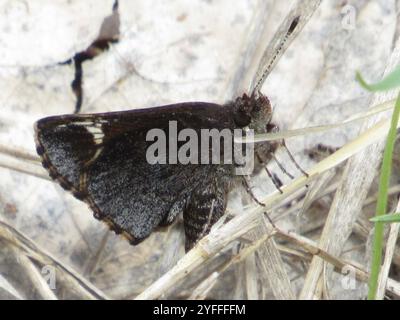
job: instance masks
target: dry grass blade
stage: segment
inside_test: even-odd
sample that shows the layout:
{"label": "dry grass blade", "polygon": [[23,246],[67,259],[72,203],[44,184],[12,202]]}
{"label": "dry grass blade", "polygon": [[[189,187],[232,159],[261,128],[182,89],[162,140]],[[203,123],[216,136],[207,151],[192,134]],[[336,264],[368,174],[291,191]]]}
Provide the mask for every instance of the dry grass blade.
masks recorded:
{"label": "dry grass blade", "polygon": [[[250,260],[252,264],[252,271],[257,272],[253,263],[256,260],[250,258],[255,258],[254,253],[264,242],[269,240],[273,236],[274,232],[269,234],[265,234],[259,239],[250,244],[246,247],[242,249],[225,263],[216,271],[211,274],[194,289],[192,294],[188,299],[205,299],[208,293],[216,283],[219,276],[230,267],[235,264],[245,261],[246,265]],[[247,288],[247,298],[251,299],[259,296],[258,292],[256,293],[258,290],[257,286],[251,288]],[[253,276],[250,282],[254,285],[253,280],[257,278]],[[248,287],[247,278],[246,276],[246,287]]]}
{"label": "dry grass blade", "polygon": [[259,278],[256,261],[256,259],[255,255],[249,255],[244,261],[245,276],[246,290],[246,295],[247,299],[252,300],[259,300],[262,298],[260,295],[258,288],[258,284],[260,283]]}
{"label": "dry grass blade", "polygon": [[[323,249],[336,256],[340,255],[344,244],[350,235],[357,219],[360,213],[372,181],[376,174],[378,166],[381,160],[382,151],[384,147],[384,141],[380,140],[379,142],[372,145],[350,159],[346,166],[340,185],[336,193],[325,225],[320,239],[319,246]],[[315,292],[323,270],[323,262],[319,257],[314,257],[307,274],[306,279],[300,297],[302,299],[311,299],[315,296]],[[399,64],[400,56],[400,43],[398,40],[390,60],[385,71],[386,74]],[[371,118],[365,122],[360,131],[363,132],[374,126],[375,123],[388,116],[386,112]],[[394,92],[380,93],[375,95],[371,105],[375,105],[394,98]],[[387,124],[381,138],[385,137],[389,129],[388,120],[385,120]]]}
{"label": "dry grass blade", "polygon": [[[212,229],[209,235],[203,238],[195,247],[179,260],[175,266],[139,295],[135,299],[155,299],[161,296],[164,292],[170,288],[178,281],[182,279],[195,269],[213,256],[233,240],[243,235],[258,225],[260,216],[255,214],[251,216],[241,214],[233,219],[233,220],[222,226],[216,232],[216,228]],[[234,221],[237,223],[232,223]]]}
{"label": "dry grass blade", "polygon": [[[269,283],[269,288],[272,292],[275,298],[281,300],[291,300],[295,299],[295,294],[281,256],[279,251],[273,238],[270,238],[258,246],[258,253],[260,269],[259,272],[265,275]],[[251,239],[262,239],[264,235],[271,233],[264,218],[259,226],[249,232]],[[267,297],[263,297],[264,300]]]}
{"label": "dry grass blade", "polygon": [[326,190],[328,186],[335,174],[334,169],[333,171],[327,172],[321,175],[318,180],[313,183],[308,189],[303,202],[302,207],[299,213],[300,217],[312,204],[317,198],[321,196],[321,190]]}
{"label": "dry grass blade", "polygon": [[19,150],[15,148],[11,148],[0,144],[0,155],[2,155],[0,159],[0,167],[26,174],[46,180],[51,180],[48,175],[42,167],[40,162],[40,158],[25,151]]}
{"label": "dry grass blade", "polygon": [[16,288],[5,278],[0,274],[0,296],[2,300],[12,299],[12,300],[16,299],[21,300],[24,298],[22,296]]}
{"label": "dry grass blade", "polygon": [[0,161],[0,167],[14,171],[26,174],[45,180],[52,181],[49,176],[45,173],[44,169],[38,168],[37,166],[27,165],[26,163],[22,164],[18,163],[19,162],[12,163],[8,162]]}
{"label": "dry grass blade", "polygon": [[38,156],[32,155],[28,152],[14,149],[15,148],[10,148],[3,145],[0,145],[0,153],[2,153],[6,155],[12,156],[18,159],[31,161],[36,162],[40,164],[40,159]]}
{"label": "dry grass blade", "polygon": [[106,295],[71,268],[63,264],[53,257],[43,249],[38,246],[27,237],[4,222],[0,221],[0,237],[4,239],[20,251],[20,255],[24,255],[36,261],[42,265],[52,265],[58,270],[57,275],[59,276],[58,281],[65,285],[82,299],[109,299]]}
{"label": "dry grass blade", "polygon": [[[358,281],[367,282],[369,278],[369,274],[360,266],[356,262],[345,261],[340,259],[319,247],[315,242],[309,239],[293,233],[288,233],[284,231],[277,229],[276,231],[278,236],[295,244],[302,248],[313,255],[315,257],[317,256],[325,261],[335,267],[335,270],[341,273],[347,271],[351,268],[354,272]],[[384,291],[386,291],[399,296],[400,292],[400,284],[392,279],[388,279],[387,283],[385,284]]]}
{"label": "dry grass blade", "polygon": [[235,138],[235,142],[239,143],[250,142],[255,142],[272,141],[310,134],[324,132],[330,130],[339,128],[368,118],[372,116],[392,109],[394,105],[395,101],[393,100],[386,101],[370,108],[367,113],[361,114],[356,114],[351,117],[340,123],[322,125],[318,126],[314,126],[296,129],[287,130],[283,130],[278,132],[261,134],[257,134],[254,138],[250,137],[251,138],[241,137]]}
{"label": "dry grass blade", "polygon": [[51,289],[37,268],[32,262],[26,255],[20,253],[17,248],[13,247],[11,251],[16,258],[19,263],[19,265],[22,269],[24,274],[28,277],[32,286],[37,292],[41,299],[48,300],[57,300],[55,293]]}
{"label": "dry grass blade", "polygon": [[219,272],[213,272],[213,273],[197,286],[193,291],[189,298],[189,300],[202,300],[206,299],[207,295],[212,288],[216,283],[219,276]]}

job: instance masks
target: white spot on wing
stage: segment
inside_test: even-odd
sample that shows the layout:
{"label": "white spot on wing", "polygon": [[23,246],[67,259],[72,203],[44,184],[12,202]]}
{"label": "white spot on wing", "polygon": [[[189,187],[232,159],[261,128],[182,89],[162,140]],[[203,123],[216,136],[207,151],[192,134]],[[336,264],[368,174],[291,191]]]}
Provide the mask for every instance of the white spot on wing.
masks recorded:
{"label": "white spot on wing", "polygon": [[94,141],[97,145],[102,143],[103,142],[104,134],[101,128],[102,127],[94,126],[88,126],[86,127],[85,127],[90,134],[92,134],[93,138]]}

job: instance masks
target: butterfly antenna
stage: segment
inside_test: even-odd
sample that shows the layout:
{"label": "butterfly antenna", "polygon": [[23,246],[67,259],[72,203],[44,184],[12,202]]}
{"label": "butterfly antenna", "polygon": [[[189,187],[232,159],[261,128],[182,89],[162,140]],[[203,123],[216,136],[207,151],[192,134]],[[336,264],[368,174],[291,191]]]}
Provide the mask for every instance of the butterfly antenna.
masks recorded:
{"label": "butterfly antenna", "polygon": [[303,173],[306,177],[309,177],[309,174],[301,168],[299,164],[298,164],[288,148],[284,139],[282,139],[282,145],[285,149],[291,160],[299,171]]}
{"label": "butterfly antenna", "polygon": [[278,32],[274,36],[270,43],[266,49],[258,67],[258,71],[256,75],[255,82],[252,83],[251,88],[252,88],[251,93],[254,95],[260,95],[261,88],[269,74],[288,47],[292,39],[292,35],[298,24],[299,24],[300,16],[295,16],[288,26],[286,21],[280,26]]}

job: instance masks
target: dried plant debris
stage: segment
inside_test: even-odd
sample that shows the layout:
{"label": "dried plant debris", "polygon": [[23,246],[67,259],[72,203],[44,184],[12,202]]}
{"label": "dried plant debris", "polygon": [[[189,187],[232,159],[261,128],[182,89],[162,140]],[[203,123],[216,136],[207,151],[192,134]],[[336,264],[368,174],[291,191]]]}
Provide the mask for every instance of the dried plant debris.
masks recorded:
{"label": "dried plant debris", "polygon": [[93,59],[104,51],[109,49],[110,45],[119,41],[120,33],[120,18],[118,8],[118,0],[115,0],[112,9],[112,14],[104,19],[97,37],[89,46],[86,50],[76,53],[72,58],[60,63],[61,65],[74,63],[75,73],[74,79],[71,83],[71,87],[76,97],[76,101],[74,113],[79,113],[81,109],[83,100],[83,67],[82,65],[85,61]]}
{"label": "dried plant debris", "polygon": [[309,149],[305,149],[304,151],[310,158],[311,159],[318,162],[330,155],[332,154],[340,148],[336,147],[333,147],[322,144],[318,144],[314,147]]}

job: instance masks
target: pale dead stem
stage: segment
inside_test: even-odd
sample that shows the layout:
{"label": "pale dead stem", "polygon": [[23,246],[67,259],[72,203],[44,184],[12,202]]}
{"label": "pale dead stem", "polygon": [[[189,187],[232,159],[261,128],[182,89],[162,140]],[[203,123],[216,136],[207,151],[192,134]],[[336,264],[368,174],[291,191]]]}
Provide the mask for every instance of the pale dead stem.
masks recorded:
{"label": "pale dead stem", "polygon": [[[268,279],[269,285],[267,288],[271,289],[273,296],[277,299],[290,299],[292,300],[296,298],[295,292],[285,268],[283,260],[279,251],[273,238],[271,238],[260,244],[257,253],[259,265],[259,273],[263,275]],[[268,234],[268,228],[263,218],[263,220],[258,227],[248,233],[252,239],[262,239],[263,235]],[[263,299],[268,298],[264,296]]]}
{"label": "pale dead stem", "polygon": [[91,258],[87,259],[87,260],[84,267],[84,274],[89,277],[92,276],[98,266],[99,263],[104,254],[104,251],[111,231],[107,230],[104,234],[96,251],[92,256]]}
{"label": "pale dead stem", "polygon": [[[45,172],[40,163],[40,159],[36,156],[29,153],[25,151],[19,150],[2,145],[0,145],[0,155],[3,155],[0,159],[0,167],[19,172],[27,174],[46,180],[51,180],[47,173]],[[1,158],[5,158],[4,160]]]}
{"label": "pale dead stem", "polygon": [[206,299],[209,292],[214,286],[216,283],[219,277],[220,273],[218,272],[213,272],[193,290],[192,294],[190,295],[188,299],[191,300],[202,300]]}
{"label": "pale dead stem", "polygon": [[[368,238],[369,228],[368,224],[371,224],[366,217],[362,214],[357,220],[353,230],[354,234],[361,238],[364,243],[359,248],[365,247],[365,243],[367,242]],[[294,214],[295,212],[304,211],[304,206],[305,206],[302,202],[298,202],[285,211],[284,214],[278,214],[274,220],[275,222],[285,218],[286,217]],[[336,191],[340,183],[332,183],[332,184],[321,190],[323,191],[317,194],[313,200],[315,201],[320,199]],[[316,221],[312,221],[314,225],[307,226],[303,230],[304,234],[312,230],[318,229],[324,225],[324,221],[320,220]],[[400,254],[397,252],[399,247],[397,244],[396,249],[393,253],[392,264],[400,268]],[[366,199],[363,204],[363,208],[364,208],[372,204],[376,203],[378,194],[374,194]],[[389,188],[388,193],[389,196],[398,194],[400,191],[400,185],[396,185]],[[283,207],[288,201],[284,201],[275,208]],[[301,196],[307,191],[305,189]],[[348,252],[345,251],[341,253]]]}
{"label": "pale dead stem", "polygon": [[[322,249],[313,241],[305,237],[292,233],[287,232],[276,228],[276,235],[299,246],[311,254],[315,257],[319,257],[336,268],[334,269],[340,273],[344,271],[349,271],[349,266],[355,273],[355,275],[358,280],[363,282],[367,282],[369,278],[369,273],[365,271],[362,267],[355,262],[347,261],[340,259],[333,255]],[[388,278],[386,273],[385,281],[382,282],[383,294],[387,291],[400,297],[400,283],[392,279]]]}
{"label": "pale dead stem", "polygon": [[[235,255],[220,268],[212,273],[194,289],[190,299],[205,299],[208,293],[216,283],[220,274],[221,274],[232,265],[241,262],[245,260],[261,247],[264,242],[271,240],[272,235],[275,235],[282,239],[290,242],[309,253],[311,256],[307,257],[302,253],[282,246],[278,246],[279,250],[286,253],[297,256],[303,259],[311,259],[312,256],[317,256],[333,266],[335,271],[344,275],[347,275],[350,270],[354,273],[356,279],[362,282],[367,282],[369,278],[369,274],[358,264],[356,262],[348,261],[338,258],[321,249],[314,241],[302,236],[284,231],[278,228],[274,228],[272,232],[266,234],[258,240],[252,243]],[[386,273],[386,277],[382,287],[383,289],[383,293],[387,292],[400,297],[400,283],[392,279],[388,278]],[[320,288],[321,293],[327,290],[324,288]]]}
{"label": "pale dead stem", "polygon": [[[6,241],[0,241],[2,248],[2,253],[5,253],[7,255],[7,259],[11,259],[16,265],[17,263],[18,272],[21,272],[24,276],[24,287],[29,287],[29,292],[35,292],[36,296],[41,299],[50,300],[56,300],[57,298],[54,292],[50,288],[48,284],[45,280],[42,275],[34,264],[26,255],[22,255],[19,251],[15,246],[10,246]],[[23,299],[28,297],[24,296],[25,292],[21,292],[16,288],[9,290],[12,288],[3,287],[9,294],[18,299]]]}
{"label": "pale dead stem", "polygon": [[[198,285],[194,290],[192,294],[189,299],[206,299],[206,293],[209,292],[216,283],[220,275],[233,265],[242,262],[248,263],[254,261],[248,258],[254,256],[253,253],[259,249],[265,242],[271,240],[271,238],[275,233],[274,229],[269,231],[269,232],[264,234],[261,238],[251,243],[246,247],[241,249],[238,253],[234,255],[220,267]],[[259,288],[255,287],[250,289],[247,289],[247,293],[251,292],[252,290],[257,291],[252,294],[251,298],[258,297],[258,289]],[[254,273],[258,270],[253,269]],[[251,279],[250,283],[254,283]]]}
{"label": "pale dead stem", "polygon": [[33,167],[29,166],[28,168],[26,164],[22,164],[16,163],[11,164],[7,161],[8,162],[4,162],[0,161],[0,167],[14,171],[26,174],[45,180],[52,181],[48,175],[44,173],[43,169]]}
{"label": "pale dead stem", "polygon": [[14,149],[16,148],[10,148],[6,146],[2,145],[0,145],[0,153],[11,156],[18,159],[31,161],[40,164],[40,158],[25,151]]}
{"label": "pale dead stem", "polygon": [[71,291],[82,299],[109,299],[106,295],[84,278],[77,272],[71,268],[63,264],[37,245],[27,237],[6,223],[1,221],[0,222],[0,237],[6,241],[13,249],[23,265],[25,265],[25,269],[33,284],[36,284],[36,290],[40,293],[43,298],[50,299],[54,299],[55,297],[44,281],[40,273],[33,264],[32,261],[38,262],[41,266],[52,266],[56,269],[57,285],[62,285],[67,289]]}

